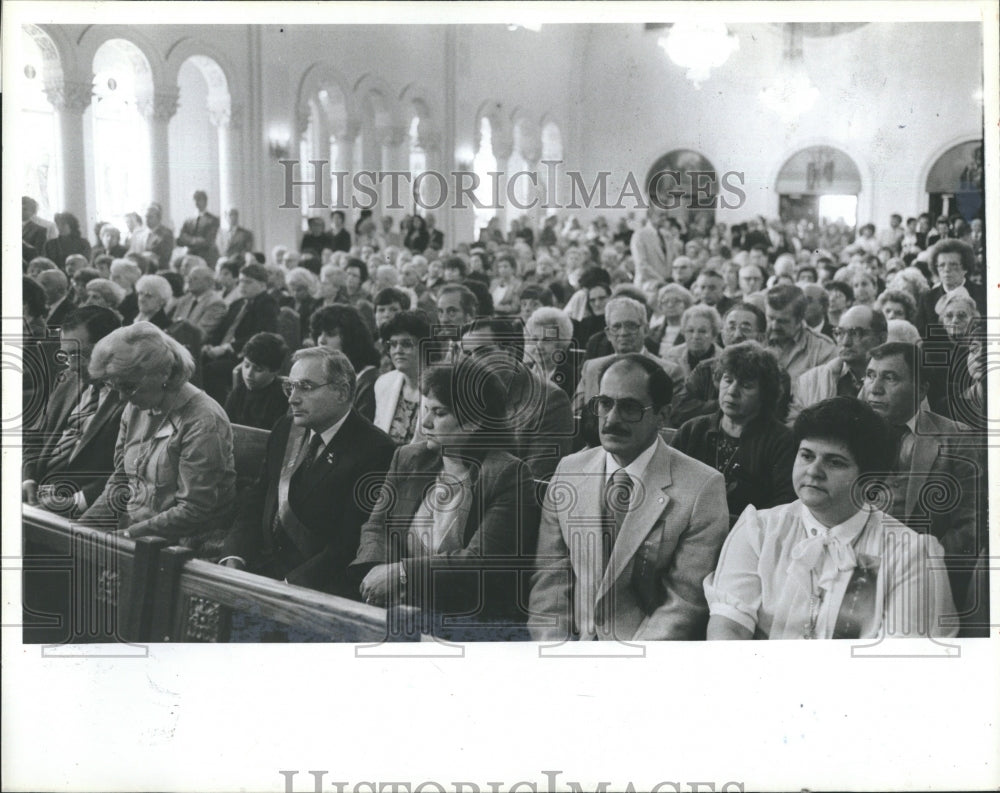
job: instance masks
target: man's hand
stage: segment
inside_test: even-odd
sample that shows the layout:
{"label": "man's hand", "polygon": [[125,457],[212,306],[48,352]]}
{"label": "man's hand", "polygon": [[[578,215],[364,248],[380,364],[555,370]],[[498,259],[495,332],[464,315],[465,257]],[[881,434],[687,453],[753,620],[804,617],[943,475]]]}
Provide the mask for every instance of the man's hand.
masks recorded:
{"label": "man's hand", "polygon": [[400,574],[400,563],[382,564],[374,566],[363,580],[360,589],[362,597],[367,604],[384,607],[387,605],[390,593],[398,589]]}
{"label": "man's hand", "polygon": [[245,564],[241,560],[234,558],[229,558],[220,562],[221,565],[230,568],[238,570],[245,570],[246,568]]}

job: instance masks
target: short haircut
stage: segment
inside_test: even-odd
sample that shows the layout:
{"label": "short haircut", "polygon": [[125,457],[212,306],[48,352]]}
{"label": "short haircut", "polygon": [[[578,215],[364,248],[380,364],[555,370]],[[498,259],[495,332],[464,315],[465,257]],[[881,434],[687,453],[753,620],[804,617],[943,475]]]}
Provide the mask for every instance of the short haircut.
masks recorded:
{"label": "short haircut", "polygon": [[456,364],[437,365],[425,368],[421,380],[421,391],[425,396],[432,397],[443,404],[456,417],[463,428],[476,424],[481,428],[473,434],[485,431],[503,431],[507,429],[506,389],[498,376],[485,362],[473,357],[465,357]]}
{"label": "short haircut", "polygon": [[89,267],[85,267],[76,272],[73,277],[73,282],[78,286],[84,287],[91,281],[101,277],[99,271]]}
{"label": "short haircut", "polygon": [[703,277],[710,278],[716,278],[720,280],[724,280],[723,275],[717,270],[711,268],[707,268],[698,273],[696,280]]}
{"label": "short haircut", "polygon": [[173,271],[164,271],[158,274],[170,284],[172,292],[172,297],[179,297],[183,295],[184,291],[184,278],[180,273]]}
{"label": "short haircut", "polygon": [[265,285],[268,283],[268,272],[264,266],[256,263],[244,264],[239,271],[239,276],[254,280]]}
{"label": "short haircut", "polygon": [[142,289],[155,293],[165,306],[173,295],[173,290],[169,281],[160,275],[151,275],[141,276],[136,283],[135,288],[137,292]]}
{"label": "short haircut", "polygon": [[919,330],[910,322],[901,318],[895,318],[887,322],[887,342],[902,342],[906,343],[917,344],[921,342]]}
{"label": "short haircut", "polygon": [[916,303],[912,296],[907,291],[888,289],[880,294],[874,305],[881,310],[886,303],[897,303],[903,307],[904,319],[912,324],[915,320],[917,309]]}
{"label": "short haircut", "polygon": [[854,303],[854,292],[852,287],[845,282],[837,280],[832,280],[827,282],[823,285],[825,290],[828,292],[833,291],[838,291],[844,296],[848,303]]}
{"label": "short haircut", "polygon": [[126,292],[120,285],[109,279],[97,278],[88,282],[85,288],[87,292],[97,292],[105,303],[117,308],[125,298]]}
{"label": "short haircut", "polygon": [[338,217],[342,220],[345,220],[345,214],[341,209],[331,211],[331,218]]}
{"label": "short haircut", "polygon": [[208,198],[207,193],[203,190],[198,190],[194,191],[193,197],[195,201],[201,199],[207,202]]}
{"label": "short haircut", "polygon": [[936,243],[930,250],[929,259],[929,266],[932,271],[936,271],[938,266],[938,257],[943,253],[959,253],[961,257],[961,264],[965,273],[971,272],[975,264],[975,254],[971,245],[963,240],[949,238],[945,238]]}
{"label": "short haircut", "polygon": [[362,259],[353,257],[349,257],[343,268],[346,273],[346,271],[353,268],[358,270],[362,282],[368,281],[369,276],[368,267]]}
{"label": "short haircut", "polygon": [[69,282],[65,274],[60,270],[45,270],[37,275],[36,279],[46,293],[50,301],[54,296],[61,297],[67,293],[69,288]]}
{"label": "short haircut", "polygon": [[385,287],[375,295],[373,303],[374,307],[386,306],[394,304],[398,304],[401,309],[406,310],[411,307],[411,301],[409,295],[405,292],[395,287]]}
{"label": "short haircut", "polygon": [[290,288],[299,285],[303,285],[307,287],[310,296],[315,296],[318,289],[318,280],[315,274],[308,270],[302,267],[296,267],[289,271],[286,276],[286,285]]}
{"label": "short haircut", "polygon": [[266,332],[259,332],[251,337],[244,346],[243,354],[246,359],[257,365],[272,371],[280,371],[288,355],[288,347],[283,338],[278,334]]}
{"label": "short haircut", "polygon": [[418,342],[431,337],[431,329],[430,324],[422,311],[412,310],[403,310],[396,314],[380,328],[379,335],[384,342],[388,343],[392,336],[402,334],[409,334]]}
{"label": "short haircut", "polygon": [[892,460],[893,452],[888,425],[884,419],[863,401],[849,397],[834,397],[804,408],[794,422],[793,433],[797,444],[808,439],[819,439],[841,443],[849,450],[862,475],[887,471]]}
{"label": "short haircut", "polygon": [[708,321],[712,329],[713,341],[719,334],[721,330],[722,321],[718,312],[714,307],[703,304],[693,304],[686,309],[682,315],[680,322],[682,330],[686,326],[687,322],[694,319],[703,319]]}
{"label": "short haircut", "polygon": [[92,264],[95,268],[99,268],[102,266],[106,266],[109,270],[114,259],[110,254],[99,254],[93,259]]}
{"label": "short haircut", "polygon": [[44,317],[46,314],[46,298],[45,293],[41,286],[33,279],[24,276],[22,279],[22,300],[29,317]]}
{"label": "short haircut", "polygon": [[786,284],[779,284],[768,289],[766,293],[766,303],[769,308],[780,311],[790,308],[797,319],[801,319],[805,316],[806,299],[800,287]]}
{"label": "short haircut", "polygon": [[87,266],[88,262],[87,258],[80,254],[71,254],[66,257],[64,264],[64,270],[69,268],[72,265],[78,265]]}
{"label": "short haircut", "polygon": [[623,296],[616,296],[609,299],[605,306],[605,319],[609,317],[612,311],[619,309],[627,309],[637,315],[644,324],[648,322],[647,308],[643,303],[631,297]]}
{"label": "short haircut", "polygon": [[648,392],[655,410],[659,410],[671,403],[673,396],[673,381],[657,362],[650,357],[637,353],[631,353],[622,355],[617,355],[610,359],[600,370],[598,380],[599,385],[611,367],[620,364],[636,367],[646,372],[648,376]]}
{"label": "short haircut", "polygon": [[690,290],[676,282],[672,282],[666,284],[659,289],[657,293],[657,302],[663,301],[667,296],[674,295],[680,298],[683,301],[685,310],[694,304],[694,297]]}
{"label": "short haircut", "polygon": [[111,264],[109,272],[112,277],[120,277],[126,279],[134,289],[135,284],[143,274],[139,266],[135,263],[127,259],[115,259]]}
{"label": "short haircut", "polygon": [[534,300],[547,307],[554,304],[554,296],[551,290],[547,287],[535,284],[527,284],[522,289],[519,298],[523,301]]}
{"label": "short haircut", "polygon": [[220,260],[218,264],[218,268],[231,274],[234,279],[238,279],[242,265],[241,261],[237,256]]}
{"label": "short haircut", "polygon": [[353,402],[356,386],[356,372],[350,360],[346,354],[340,351],[325,347],[318,346],[298,350],[292,354],[292,364],[304,360],[321,360],[324,365],[324,375],[330,384],[344,393],[345,401]]}
{"label": "short haircut", "polygon": [[357,308],[346,304],[334,304],[317,309],[310,317],[310,328],[314,338],[318,338],[323,333],[336,333],[340,338],[341,348],[350,360],[357,373],[368,366],[379,366],[381,357],[374,344],[371,333]]}
{"label": "short haircut", "polygon": [[747,302],[739,302],[729,308],[724,317],[735,311],[741,311],[748,312],[754,315],[757,323],[757,330],[762,333],[766,330],[767,324],[765,312],[755,305]]}
{"label": "short haircut", "polygon": [[717,386],[724,374],[730,374],[739,380],[758,381],[760,394],[760,416],[765,419],[772,417],[775,413],[781,392],[781,373],[777,359],[771,351],[754,341],[745,341],[723,349],[713,362],[713,375]]}
{"label": "short haircut", "polygon": [[104,380],[110,377],[138,378],[154,374],[165,376],[167,386],[178,387],[189,380],[195,369],[195,364],[190,352],[178,342],[150,322],[142,321],[114,330],[98,342],[93,351],[89,368],[90,377],[95,380]]}
{"label": "short haircut", "polygon": [[506,251],[499,254],[494,260],[493,265],[495,271],[497,267],[501,262],[507,262],[513,270],[517,271],[517,264],[515,256],[510,251]]}
{"label": "short haircut", "polygon": [[555,326],[558,330],[557,339],[567,341],[572,339],[573,329],[572,321],[564,311],[550,306],[541,306],[531,314],[526,323],[526,333],[533,337],[542,337],[541,329]]}
{"label": "short haircut", "polygon": [[802,275],[807,272],[811,272],[814,278],[814,279],[818,280],[818,273],[816,267],[809,265],[803,265],[795,269],[795,274],[797,278],[801,279]]}
{"label": "short haircut", "polygon": [[459,257],[453,256],[445,260],[442,264],[442,269],[444,270],[449,269],[458,270],[460,273],[463,280],[469,271],[465,261]]}
{"label": "short haircut", "polygon": [[519,362],[523,361],[524,355],[524,331],[521,321],[515,318],[497,317],[480,317],[465,325],[460,332],[462,336],[475,331],[486,331],[490,333],[498,346],[513,353],[515,359]]}
{"label": "short haircut", "polygon": [[609,273],[602,268],[595,266],[591,266],[583,270],[579,277],[579,287],[585,289],[590,289],[596,286],[603,286],[607,287],[610,293],[611,278]]}
{"label": "short haircut", "polygon": [[113,331],[121,327],[121,318],[116,312],[109,308],[93,305],[84,305],[71,312],[64,320],[61,327],[62,331],[85,328],[91,344],[95,344]]}
{"label": "short haircut", "polygon": [[454,294],[460,295],[461,306],[466,315],[474,316],[479,313],[479,302],[475,293],[466,285],[453,283],[442,286],[438,293],[438,300],[445,295]]}

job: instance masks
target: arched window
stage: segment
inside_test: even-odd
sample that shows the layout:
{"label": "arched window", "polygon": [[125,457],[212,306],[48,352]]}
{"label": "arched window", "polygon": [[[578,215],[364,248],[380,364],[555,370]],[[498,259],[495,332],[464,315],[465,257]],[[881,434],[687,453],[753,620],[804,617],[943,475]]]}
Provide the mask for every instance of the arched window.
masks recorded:
{"label": "arched window", "polygon": [[958,214],[967,221],[982,216],[984,208],[984,143],[982,139],[965,142],[951,148],[936,160],[928,175],[925,188],[928,195],[928,211],[934,217]]}
{"label": "arched window", "polygon": [[125,229],[124,215],[133,211],[143,212],[151,197],[150,170],[147,166],[150,160],[148,123],[140,109],[142,102],[151,100],[153,90],[150,66],[145,56],[137,46],[123,39],[112,39],[101,45],[94,56],[94,98],[90,110],[93,127],[93,152],[97,218]]}
{"label": "arched window", "polygon": [[660,157],[649,170],[645,183],[646,193],[654,201],[651,191],[655,191],[655,203],[666,208],[668,217],[676,218],[685,229],[697,229],[702,236],[707,235],[709,229],[715,222],[718,188],[718,180],[715,166],[699,152],[685,149],[676,149]]}
{"label": "arched window", "polygon": [[[22,149],[22,160],[17,164],[22,194],[30,196],[38,202],[40,216],[51,219],[55,212],[63,210],[59,166],[57,122],[54,109],[45,92],[46,61],[58,58],[54,45],[40,29],[34,26],[25,26],[22,30],[23,60],[17,73],[22,100],[19,119],[19,133],[32,143]],[[71,210],[82,214],[82,207]]]}
{"label": "arched window", "polygon": [[497,160],[493,153],[492,140],[492,126],[488,118],[483,116],[480,123],[479,147],[473,159],[473,170],[479,179],[479,183],[473,194],[484,207],[475,209],[475,215],[474,238],[478,238],[479,233],[497,213],[497,208],[494,204],[493,197],[493,178],[489,174],[497,170]]}
{"label": "arched window", "polygon": [[813,146],[795,153],[783,165],[777,178],[776,191],[779,196],[779,215],[783,223],[804,219],[818,225],[823,220],[834,222],[839,220],[852,227],[857,226],[857,205],[862,186],[860,172],[853,160],[841,150],[827,146]]}

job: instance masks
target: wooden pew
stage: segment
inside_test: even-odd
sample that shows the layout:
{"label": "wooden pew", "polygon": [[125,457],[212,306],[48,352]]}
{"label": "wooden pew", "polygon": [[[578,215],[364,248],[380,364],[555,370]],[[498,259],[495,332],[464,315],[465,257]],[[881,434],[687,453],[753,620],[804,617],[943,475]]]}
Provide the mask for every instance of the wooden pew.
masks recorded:
{"label": "wooden pew", "polygon": [[38,508],[25,505],[23,509],[22,569],[23,643],[49,644],[144,641],[149,632],[157,556],[168,544],[165,539],[149,537],[134,541],[112,534],[74,524],[59,516]]}

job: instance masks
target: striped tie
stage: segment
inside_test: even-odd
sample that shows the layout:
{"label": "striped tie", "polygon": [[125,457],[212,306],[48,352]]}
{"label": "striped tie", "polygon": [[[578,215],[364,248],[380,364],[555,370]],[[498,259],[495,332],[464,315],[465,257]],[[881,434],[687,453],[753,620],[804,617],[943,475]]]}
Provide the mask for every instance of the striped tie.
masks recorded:
{"label": "striped tie", "polygon": [[94,416],[98,408],[100,393],[100,385],[95,383],[89,389],[86,396],[69,416],[65,428],[48,461],[47,470],[51,471],[56,469],[67,461],[81,438],[89,420]]}

